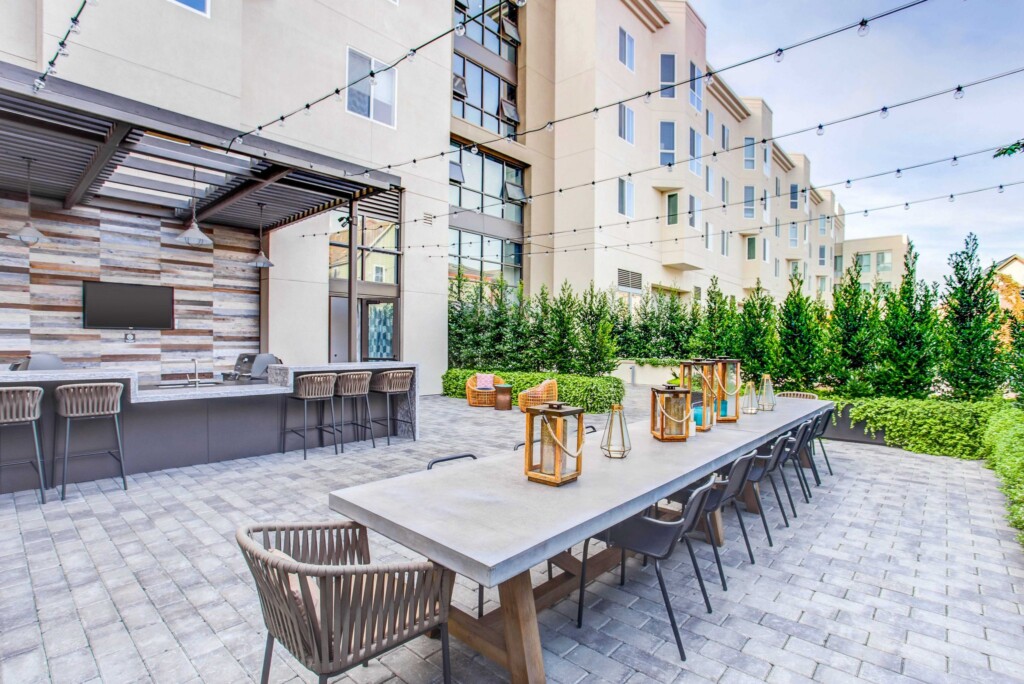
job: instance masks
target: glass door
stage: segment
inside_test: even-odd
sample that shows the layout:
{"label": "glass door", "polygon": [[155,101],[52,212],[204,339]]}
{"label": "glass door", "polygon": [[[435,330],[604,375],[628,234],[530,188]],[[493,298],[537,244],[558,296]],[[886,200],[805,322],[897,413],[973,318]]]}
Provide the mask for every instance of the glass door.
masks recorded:
{"label": "glass door", "polygon": [[361,328],[363,332],[362,339],[362,357],[364,361],[396,360],[398,356],[397,351],[397,313],[396,300],[388,299],[362,300]]}

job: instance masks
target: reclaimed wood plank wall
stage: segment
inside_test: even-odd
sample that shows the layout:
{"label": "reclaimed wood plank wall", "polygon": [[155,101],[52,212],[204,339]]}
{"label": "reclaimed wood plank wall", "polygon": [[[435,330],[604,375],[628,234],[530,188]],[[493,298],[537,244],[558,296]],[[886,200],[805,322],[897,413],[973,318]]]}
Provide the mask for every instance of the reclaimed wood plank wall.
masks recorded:
{"label": "reclaimed wood plank wall", "polygon": [[[247,264],[258,252],[257,238],[251,231],[203,226],[214,241],[214,248],[193,248],[175,242],[182,225],[130,214],[82,207],[67,211],[33,207],[34,223],[48,238],[29,248],[13,240],[0,237],[0,364],[24,357],[31,351],[57,354],[71,367],[135,368],[145,382],[179,378],[192,371],[192,359],[197,359],[202,376],[232,369],[237,354],[259,352],[259,272]],[[175,330],[137,331],[135,342],[124,342],[124,331],[82,328],[81,292],[83,280],[173,286],[175,294]],[[0,197],[0,235],[18,229],[25,220],[25,203]]]}

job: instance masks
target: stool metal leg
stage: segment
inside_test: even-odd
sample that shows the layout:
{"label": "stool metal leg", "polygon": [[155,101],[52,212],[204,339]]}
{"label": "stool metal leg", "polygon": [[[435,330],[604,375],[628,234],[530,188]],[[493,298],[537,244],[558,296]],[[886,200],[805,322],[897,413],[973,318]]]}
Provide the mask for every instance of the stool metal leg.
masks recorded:
{"label": "stool metal leg", "polygon": [[70,439],[70,433],[71,419],[66,417],[65,428],[65,442],[63,463],[62,476],[61,501],[65,500],[66,494],[66,485],[68,466]]}
{"label": "stool metal leg", "polygon": [[[332,436],[334,444],[334,449],[336,456],[339,453],[337,425],[335,413],[335,406],[333,394],[329,400],[330,404],[332,423]],[[342,400],[342,417],[344,421],[344,403]]]}
{"label": "stool metal leg", "polygon": [[[411,417],[413,414],[413,407],[411,399],[411,389],[406,395],[407,407]],[[410,424],[412,432],[413,441],[416,441],[416,431],[414,425]]]}
{"label": "stool metal leg", "polygon": [[45,481],[45,468],[43,460],[38,429],[38,421],[32,421],[32,427],[36,457],[37,470],[39,478],[41,503],[46,504]]}
{"label": "stool metal leg", "polygon": [[117,414],[113,414],[113,418],[117,442],[118,454],[118,460],[120,467],[123,487],[124,491],[127,491],[127,485],[125,471],[123,446],[122,441],[122,437],[119,418]]}
{"label": "stool metal leg", "polygon": [[391,404],[390,400],[391,394],[386,392],[387,419],[387,444],[390,445],[390,438],[392,430],[392,425]]}
{"label": "stool metal leg", "polygon": [[308,424],[308,401],[303,398],[303,413],[304,417],[303,436],[303,455],[305,461],[307,458],[307,446]]}
{"label": "stool metal leg", "polygon": [[364,395],[366,414],[365,424],[370,435],[373,448],[375,448],[375,440],[373,428],[373,421],[370,407],[369,394]]}

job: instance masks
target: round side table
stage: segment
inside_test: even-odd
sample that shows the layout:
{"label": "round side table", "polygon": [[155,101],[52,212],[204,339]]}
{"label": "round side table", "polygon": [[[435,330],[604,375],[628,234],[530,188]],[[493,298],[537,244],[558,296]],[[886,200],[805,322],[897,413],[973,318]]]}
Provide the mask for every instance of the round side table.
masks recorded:
{"label": "round side table", "polygon": [[508,384],[496,384],[495,387],[496,394],[495,399],[495,410],[504,411],[511,410],[512,404],[512,385]]}

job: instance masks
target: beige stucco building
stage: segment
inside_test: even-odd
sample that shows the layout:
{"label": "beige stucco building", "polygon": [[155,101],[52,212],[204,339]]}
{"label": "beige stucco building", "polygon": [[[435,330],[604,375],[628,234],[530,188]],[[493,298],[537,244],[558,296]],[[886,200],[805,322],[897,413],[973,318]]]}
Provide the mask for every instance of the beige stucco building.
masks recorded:
{"label": "beige stucco building", "polygon": [[[523,281],[528,291],[561,285],[613,287],[627,297],[648,287],[700,299],[716,275],[725,293],[741,299],[758,281],[778,297],[784,296],[791,271],[802,275],[805,289],[828,300],[844,250],[843,210],[833,192],[812,186],[810,160],[773,142],[773,114],[768,102],[734,92],[706,61],[707,27],[685,0],[533,0],[497,5],[486,0],[321,0],[108,0],[89,6],[46,88],[33,94],[32,77],[44,70],[79,3],[75,0],[0,0],[0,90],[15,100],[0,113],[15,128],[24,102],[120,117],[134,133],[108,149],[115,173],[102,172],[86,192],[70,194],[42,185],[35,201],[89,214],[113,211],[159,218],[171,235],[186,223],[193,195],[204,228],[228,219],[227,206],[243,195],[233,227],[255,231],[259,197],[272,213],[264,246],[275,267],[259,271],[258,343],[291,363],[398,357],[423,364],[421,392],[437,392],[446,362],[447,280],[461,268],[472,279]],[[116,163],[149,165],[133,134],[186,145],[188,153],[162,167],[177,186]],[[189,164],[214,179],[219,165],[255,168],[217,186],[186,187]],[[346,198],[300,202],[277,191],[318,193],[325,185],[345,187]],[[382,67],[454,24],[461,26],[390,71]],[[855,248],[891,252],[894,278],[903,262],[899,247]],[[331,98],[332,91],[371,71],[377,76]],[[21,181],[12,170],[7,196],[15,200]],[[305,168],[331,180],[299,179]],[[233,137],[263,124],[260,136]]]}
{"label": "beige stucco building", "polygon": [[903,263],[910,245],[907,235],[891,235],[868,238],[847,240],[839,246],[836,261],[837,279],[842,271],[849,268],[856,261],[861,264],[861,287],[869,292],[877,288],[883,290],[892,290],[898,288],[905,271]]}

